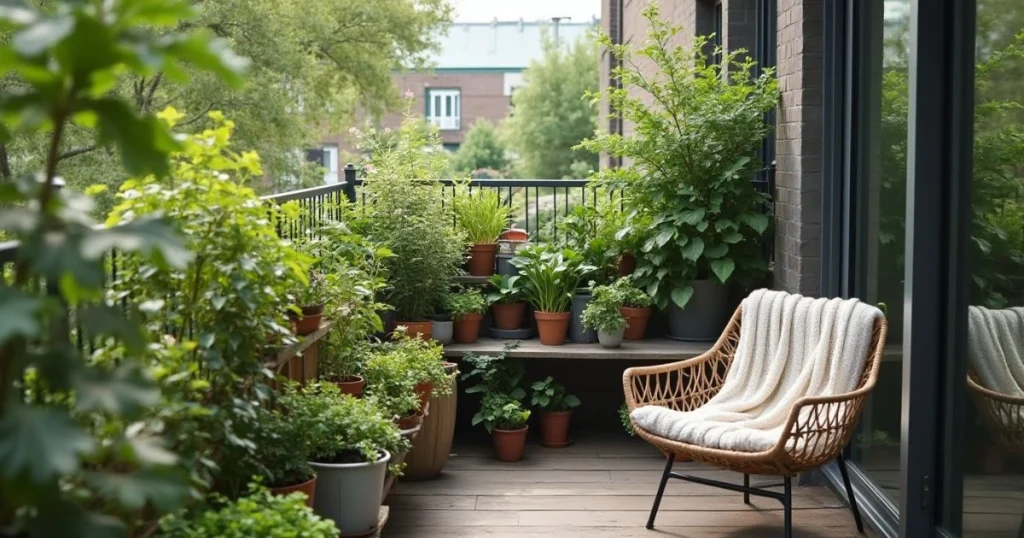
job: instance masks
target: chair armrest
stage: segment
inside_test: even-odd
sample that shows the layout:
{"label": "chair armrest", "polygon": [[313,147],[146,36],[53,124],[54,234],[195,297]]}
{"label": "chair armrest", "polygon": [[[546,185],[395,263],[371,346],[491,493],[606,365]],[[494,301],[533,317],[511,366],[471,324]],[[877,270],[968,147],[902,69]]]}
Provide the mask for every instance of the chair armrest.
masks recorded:
{"label": "chair armrest", "polygon": [[837,457],[853,436],[862,411],[873,386],[865,386],[854,391],[837,395],[800,398],[794,405],[776,449],[785,452],[795,461],[806,466],[821,465]]}
{"label": "chair armrest", "polygon": [[725,378],[731,358],[715,348],[699,356],[686,360],[661,365],[629,368],[623,373],[623,386],[626,403],[630,411],[640,406],[655,405],[682,411],[688,411],[700,407],[719,391]]}

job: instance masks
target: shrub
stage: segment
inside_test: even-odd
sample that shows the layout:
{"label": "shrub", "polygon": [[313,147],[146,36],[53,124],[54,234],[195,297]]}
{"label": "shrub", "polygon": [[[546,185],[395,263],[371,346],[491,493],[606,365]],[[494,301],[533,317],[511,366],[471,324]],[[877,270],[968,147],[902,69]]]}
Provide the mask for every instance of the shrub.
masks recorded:
{"label": "shrub", "polygon": [[538,407],[548,412],[559,412],[566,411],[578,407],[581,403],[578,397],[568,393],[564,385],[554,381],[553,377],[549,376],[546,379],[534,382],[531,386],[532,392],[531,405]]}
{"label": "shrub", "polygon": [[338,533],[334,523],[320,518],[305,504],[305,495],[298,493],[282,496],[273,495],[264,487],[253,485],[246,496],[233,501],[222,498],[214,499],[221,508],[206,510],[191,520],[179,515],[165,517],[161,522],[159,537],[164,538],[295,538],[336,538]]}
{"label": "shrub", "polygon": [[417,410],[419,401],[414,389],[418,383],[431,382],[437,395],[451,394],[451,376],[445,372],[443,361],[443,350],[439,344],[405,336],[403,332],[398,332],[395,340],[374,346],[365,365],[365,375],[368,393],[375,398],[392,417],[404,417]]}
{"label": "shrub", "polygon": [[446,309],[453,319],[458,319],[468,315],[481,313],[485,311],[487,306],[484,297],[478,290],[472,289],[453,294],[449,296],[446,302]]}
{"label": "shrub", "polygon": [[508,430],[517,430],[526,426],[531,412],[523,408],[521,403],[515,398],[507,394],[495,392],[485,394],[481,404],[481,408],[472,419],[472,425],[483,424],[489,433],[495,429]]}
{"label": "shrub", "polygon": [[465,231],[469,244],[494,244],[504,230],[511,217],[511,207],[502,203],[498,191],[480,188],[473,192],[466,183],[456,182],[452,203],[459,226]]}
{"label": "shrub", "polygon": [[305,432],[297,428],[293,422],[279,413],[260,407],[255,418],[256,429],[253,436],[255,451],[253,458],[259,465],[258,474],[262,476],[262,482],[270,487],[284,487],[304,483],[314,476],[313,469],[309,466],[307,455],[302,449],[306,444],[301,440]]}

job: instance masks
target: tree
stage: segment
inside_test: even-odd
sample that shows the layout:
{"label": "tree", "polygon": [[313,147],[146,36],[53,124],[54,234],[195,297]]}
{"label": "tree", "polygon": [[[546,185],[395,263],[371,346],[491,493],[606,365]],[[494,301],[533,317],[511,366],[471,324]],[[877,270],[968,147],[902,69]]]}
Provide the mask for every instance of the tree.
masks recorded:
{"label": "tree", "polygon": [[[427,53],[436,48],[436,37],[451,19],[451,8],[445,0],[209,0],[190,0],[198,18],[172,26],[174,30],[200,30],[224,38],[239,55],[252,59],[251,83],[242,91],[227,90],[215,77],[192,68],[158,70],[148,76],[126,73],[107,81],[112,94],[127,99],[138,113],[146,113],[172,106],[186,115],[177,127],[196,133],[212,126],[206,114],[215,108],[236,121],[235,142],[239,147],[260,152],[266,173],[264,184],[255,186],[269,192],[309,184],[320,178],[316,166],[305,161],[303,149],[318,145],[324,133],[338,132],[351,123],[357,110],[376,117],[400,103],[390,73],[397,66],[416,67],[424,65]],[[71,127],[61,147],[58,171],[77,191],[94,182],[116,186],[127,178],[117,165],[116,156],[102,149],[95,129],[85,126]],[[45,141],[39,136],[23,135],[0,147],[0,176],[36,169],[42,163]],[[0,81],[0,94],[17,90],[21,85],[9,78]],[[53,0],[36,0],[41,4],[51,4]],[[192,77],[185,83],[182,73]]]}
{"label": "tree", "polygon": [[478,120],[470,128],[463,143],[454,156],[453,161],[454,170],[458,173],[469,174],[476,170],[486,169],[500,171],[505,169],[508,163],[505,153],[505,148],[498,136],[494,125],[486,120]]}
{"label": "tree", "polygon": [[585,96],[598,90],[598,66],[597,47],[591,38],[580,38],[567,47],[561,47],[545,34],[543,46],[544,54],[543,59],[531,63],[524,73],[524,85],[513,93],[513,112],[504,122],[504,134],[510,149],[521,161],[519,165],[522,174],[532,178],[553,179],[574,176],[574,162],[581,161],[587,166],[575,165],[575,171],[598,168],[598,156],[588,151],[572,148],[594,133],[597,126],[597,110]]}

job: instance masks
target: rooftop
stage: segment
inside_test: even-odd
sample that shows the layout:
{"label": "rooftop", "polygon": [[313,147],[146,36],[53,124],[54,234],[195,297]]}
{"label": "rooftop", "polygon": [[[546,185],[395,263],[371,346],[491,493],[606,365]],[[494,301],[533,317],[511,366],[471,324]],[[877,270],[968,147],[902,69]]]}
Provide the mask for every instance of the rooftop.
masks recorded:
{"label": "rooftop", "polygon": [[[431,58],[436,69],[496,69],[519,70],[526,68],[532,60],[542,57],[542,37],[546,31],[550,35],[554,34],[554,23],[550,21],[527,22],[521,21],[494,21],[483,23],[454,23],[449,29],[447,35],[441,39],[441,51]],[[596,19],[585,22],[571,22],[561,21],[558,25],[559,40],[563,43],[571,42],[597,26]]]}

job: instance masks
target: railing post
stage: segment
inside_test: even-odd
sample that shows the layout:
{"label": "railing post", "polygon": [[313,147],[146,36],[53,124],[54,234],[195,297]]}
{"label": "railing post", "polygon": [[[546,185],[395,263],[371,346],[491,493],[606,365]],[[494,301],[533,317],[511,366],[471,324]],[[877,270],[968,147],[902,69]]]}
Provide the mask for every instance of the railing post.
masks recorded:
{"label": "railing post", "polygon": [[344,181],[343,192],[350,203],[355,203],[356,199],[356,192],[355,192],[357,168],[352,163],[348,163],[344,168]]}

